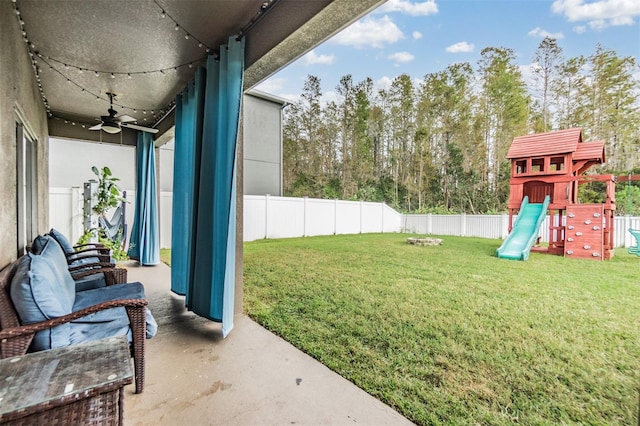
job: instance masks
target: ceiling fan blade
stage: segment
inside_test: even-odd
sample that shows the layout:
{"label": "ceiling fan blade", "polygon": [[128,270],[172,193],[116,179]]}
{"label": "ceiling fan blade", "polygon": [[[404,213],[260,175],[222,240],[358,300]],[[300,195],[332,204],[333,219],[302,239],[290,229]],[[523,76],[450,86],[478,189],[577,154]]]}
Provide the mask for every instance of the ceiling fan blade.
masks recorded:
{"label": "ceiling fan blade", "polygon": [[138,125],[127,123],[121,123],[123,127],[127,127],[133,129],[147,132],[155,134],[159,131],[158,129],[140,126]]}
{"label": "ceiling fan blade", "polygon": [[138,120],[128,115],[124,114],[114,118],[121,123],[126,123],[135,122]]}
{"label": "ceiling fan blade", "polygon": [[89,128],[88,130],[100,130],[102,126],[102,123],[95,125]]}

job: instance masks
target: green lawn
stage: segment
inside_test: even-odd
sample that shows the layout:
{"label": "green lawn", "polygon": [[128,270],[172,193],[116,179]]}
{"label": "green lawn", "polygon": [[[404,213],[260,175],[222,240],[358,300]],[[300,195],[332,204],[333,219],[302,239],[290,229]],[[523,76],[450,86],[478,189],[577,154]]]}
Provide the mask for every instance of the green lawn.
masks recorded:
{"label": "green lawn", "polygon": [[407,234],[389,234],[322,237],[258,241],[244,244],[245,309],[248,315],[418,424],[606,424],[634,424],[638,408],[640,357],[640,259],[619,248],[613,260],[602,262],[534,254],[525,262],[496,259],[494,254],[501,241],[445,236],[443,246],[423,247],[406,245]]}
{"label": "green lawn", "polygon": [[171,264],[171,250],[169,249],[164,248],[160,250],[160,260],[164,263],[170,266]]}

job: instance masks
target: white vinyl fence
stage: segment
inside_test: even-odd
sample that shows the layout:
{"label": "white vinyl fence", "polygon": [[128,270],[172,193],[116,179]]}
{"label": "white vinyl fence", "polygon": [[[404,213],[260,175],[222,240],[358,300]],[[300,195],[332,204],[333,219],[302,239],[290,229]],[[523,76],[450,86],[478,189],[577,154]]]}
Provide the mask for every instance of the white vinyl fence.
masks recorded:
{"label": "white vinyl fence", "polygon": [[[79,187],[65,188],[58,188],[52,187],[49,191],[49,212],[50,228],[55,228],[67,236],[74,244],[84,233],[83,202],[83,188]],[[128,202],[125,209],[126,222],[130,231],[133,221],[135,197],[135,192],[132,190],[126,190],[126,198]],[[111,217],[112,212],[107,212],[107,218]],[[170,225],[168,235],[170,243]],[[129,235],[127,235],[127,243],[129,240]]]}
{"label": "white vinyl fence", "polygon": [[284,197],[262,196],[252,196],[246,195],[244,199],[244,206],[243,229],[244,241],[250,241],[267,238],[271,239],[292,237],[343,234],[401,232],[402,215],[383,203]]}
{"label": "white vinyl fence", "polygon": [[[403,215],[383,203],[286,197],[244,195],[243,241],[324,235],[372,233],[392,233],[396,232],[505,239],[508,233],[508,215]],[[83,188],[69,188],[50,188],[50,225],[76,241],[83,232]],[[171,248],[172,192],[161,192],[159,198],[160,244],[163,248]],[[627,247],[635,243],[631,234],[627,232],[628,228],[640,229],[640,217],[626,217],[615,217],[615,247]],[[133,220],[135,192],[127,189],[127,199],[131,202],[127,206],[126,220],[130,230]],[[542,241],[548,241],[548,217],[541,226]]]}
{"label": "white vinyl fence", "polygon": [[[503,239],[508,235],[509,218],[507,214],[499,215],[437,215],[427,214],[419,215],[413,214],[411,215],[403,215],[403,222],[402,226],[403,232],[408,233],[446,235]],[[614,241],[615,247],[628,247],[636,243],[633,237],[627,230],[630,228],[640,229],[640,217],[619,216],[615,217],[614,228]],[[549,242],[549,217],[547,216],[540,228],[541,241]]]}

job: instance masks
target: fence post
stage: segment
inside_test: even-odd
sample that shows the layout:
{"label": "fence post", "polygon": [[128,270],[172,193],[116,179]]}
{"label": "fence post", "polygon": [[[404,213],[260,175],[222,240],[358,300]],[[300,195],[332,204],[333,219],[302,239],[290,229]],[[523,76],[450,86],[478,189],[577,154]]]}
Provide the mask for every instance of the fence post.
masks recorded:
{"label": "fence post", "polygon": [[266,193],[265,198],[265,211],[264,232],[264,238],[267,239],[269,238],[269,220],[270,200],[270,195]]}
{"label": "fence post", "polygon": [[624,236],[623,247],[627,248],[631,246],[632,244],[631,239],[632,237],[628,230],[631,226],[630,215],[628,214],[624,216]]}
{"label": "fence post", "polygon": [[301,236],[306,237],[307,235],[307,231],[306,227],[307,221],[307,202],[308,198],[309,197],[305,196],[303,198],[303,235]]}
{"label": "fence post", "polygon": [[384,214],[385,210],[384,207],[384,203],[380,203],[381,209],[381,233],[383,233],[385,232],[384,223]]}
{"label": "fence post", "polygon": [[433,214],[429,213],[427,215],[427,234],[429,235],[433,234],[433,230],[432,228],[433,226],[432,215]]}
{"label": "fence post", "polygon": [[83,220],[83,205],[84,201],[80,187],[71,187],[71,228],[70,237],[71,241],[75,243],[80,237],[79,230],[82,226],[81,218]]}
{"label": "fence post", "polygon": [[461,231],[460,232],[462,237],[465,237],[466,235],[466,224],[467,222],[466,217],[466,213],[462,213],[460,217],[460,227]]}
{"label": "fence post", "polygon": [[359,203],[359,209],[360,207],[359,216],[359,233],[362,234],[363,224],[363,202],[362,199]]}
{"label": "fence post", "polygon": [[509,218],[507,214],[502,214],[502,224],[501,235],[501,239],[505,239],[508,235],[509,230],[508,232],[509,225],[508,220],[509,222]]}
{"label": "fence post", "polygon": [[338,199],[334,199],[334,235],[337,235],[337,209]]}

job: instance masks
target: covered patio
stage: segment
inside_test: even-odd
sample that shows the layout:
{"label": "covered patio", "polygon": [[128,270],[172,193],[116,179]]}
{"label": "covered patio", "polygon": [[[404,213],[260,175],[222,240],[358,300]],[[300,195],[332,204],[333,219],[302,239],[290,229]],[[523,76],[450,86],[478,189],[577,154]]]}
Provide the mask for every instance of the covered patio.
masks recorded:
{"label": "covered patio", "polygon": [[412,423],[392,409],[245,316],[237,315],[235,329],[228,338],[222,339],[220,325],[184,311],[183,299],[169,293],[170,268],[162,263],[152,268],[139,266],[136,262],[126,262],[130,280],[144,280],[149,304],[159,324],[158,335],[147,341],[145,392],[134,395],[134,385],[127,386],[124,407],[126,425],[175,425],[179,424],[202,425],[254,425],[258,424],[337,425],[355,424],[380,425],[408,425]]}

